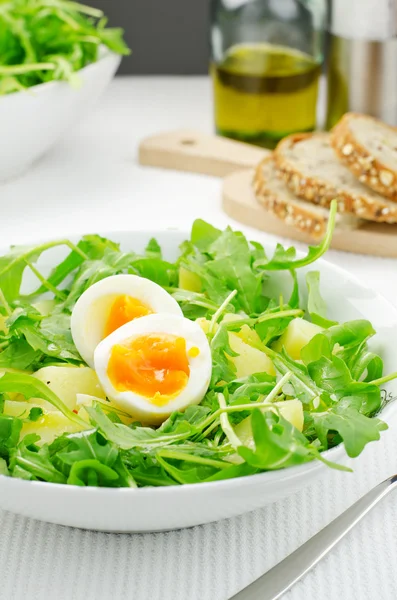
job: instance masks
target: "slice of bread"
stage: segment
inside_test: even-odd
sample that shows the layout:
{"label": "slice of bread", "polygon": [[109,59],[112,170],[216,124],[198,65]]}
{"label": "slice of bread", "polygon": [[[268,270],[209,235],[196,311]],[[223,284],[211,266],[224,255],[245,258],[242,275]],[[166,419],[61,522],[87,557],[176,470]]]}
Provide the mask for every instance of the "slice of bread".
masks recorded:
{"label": "slice of bread", "polygon": [[364,115],[352,113],[347,113],[335,127],[331,134],[331,144],[339,158],[359,180],[377,192],[397,203],[397,130],[374,118]]}
{"label": "slice of bread", "polygon": [[[306,202],[297,198],[288,188],[282,180],[278,178],[273,157],[271,156],[263,160],[259,165],[256,170],[254,178],[254,188],[257,199],[265,208],[269,212],[281,219],[288,225],[290,225],[308,234],[314,238],[321,238],[324,234],[326,229],[329,216],[329,210],[321,206]],[[346,228],[351,229],[357,227],[358,220],[350,215],[339,215],[338,213],[336,223],[338,228]]]}
{"label": "slice of bread", "polygon": [[357,180],[350,170],[339,161],[330,143],[330,135],[325,133],[316,134],[298,134],[290,136],[280,142],[274,153],[277,170],[279,176],[296,196],[328,208],[333,199],[337,199],[340,212],[352,214],[360,218],[378,222],[397,223],[397,204],[379,195]]}

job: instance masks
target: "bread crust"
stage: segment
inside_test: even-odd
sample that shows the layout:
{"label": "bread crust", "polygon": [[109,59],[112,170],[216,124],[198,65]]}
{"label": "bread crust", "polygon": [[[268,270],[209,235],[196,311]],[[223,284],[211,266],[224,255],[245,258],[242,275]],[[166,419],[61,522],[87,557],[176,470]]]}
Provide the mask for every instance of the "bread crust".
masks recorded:
{"label": "bread crust", "polygon": [[[360,143],[351,130],[350,125],[351,121],[357,118],[365,118],[380,124],[384,127],[386,125],[377,119],[356,113],[347,113],[342,118],[340,122],[336,125],[331,133],[330,142],[338,157],[360,181],[378,193],[397,203],[397,172],[393,171],[385,164],[371,154],[370,150]],[[397,131],[390,128],[396,136],[397,140]]]}
{"label": "bread crust", "polygon": [[[376,222],[397,223],[397,205],[385,199],[372,197],[373,193],[370,189],[367,195],[360,192],[354,193],[325,179],[315,176],[310,177],[302,173],[292,160],[288,159],[285,155],[285,151],[300,142],[313,136],[325,136],[329,138],[329,134],[321,133],[310,134],[294,134],[287,137],[280,142],[274,152],[277,174],[287,185],[292,192],[298,197],[318,205],[328,208],[332,200],[336,199],[338,203],[338,209],[340,213],[351,214],[359,218]],[[334,161],[338,161],[336,155]]]}
{"label": "bread crust", "polygon": [[320,238],[324,235],[328,220],[325,215],[316,214],[309,203],[306,207],[292,206],[286,197],[282,197],[269,188],[264,173],[264,168],[268,163],[273,161],[273,156],[268,156],[256,168],[254,176],[253,185],[256,197],[259,202],[266,210],[282,220],[287,224],[300,230],[310,235],[315,239]]}

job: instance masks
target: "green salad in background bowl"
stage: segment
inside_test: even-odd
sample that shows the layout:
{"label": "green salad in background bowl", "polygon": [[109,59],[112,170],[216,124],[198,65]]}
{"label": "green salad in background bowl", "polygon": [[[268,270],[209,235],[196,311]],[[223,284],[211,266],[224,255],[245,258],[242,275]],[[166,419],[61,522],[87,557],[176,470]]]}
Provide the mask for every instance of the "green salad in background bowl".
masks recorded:
{"label": "green salad in background bowl", "polygon": [[99,10],[68,0],[0,0],[0,127],[3,139],[8,141],[0,146],[0,181],[12,178],[20,174],[50,149],[65,131],[87,114],[106,88],[118,68],[122,56],[130,53],[123,39],[123,30],[116,28],[108,28],[103,13]]}
{"label": "green salad in background bowl", "polygon": [[100,46],[104,46],[119,55],[129,54],[129,50],[123,39],[123,30],[118,28],[108,28],[106,18],[102,11],[79,3],[66,0],[0,0],[0,95],[21,91],[45,82],[65,80],[76,87],[82,82],[76,73],[88,65],[96,62],[100,55]]}

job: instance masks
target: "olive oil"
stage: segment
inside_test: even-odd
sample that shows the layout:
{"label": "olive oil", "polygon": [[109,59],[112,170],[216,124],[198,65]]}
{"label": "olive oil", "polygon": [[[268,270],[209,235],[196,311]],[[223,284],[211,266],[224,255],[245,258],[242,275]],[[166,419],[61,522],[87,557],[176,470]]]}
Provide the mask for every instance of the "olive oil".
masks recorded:
{"label": "olive oil", "polygon": [[262,43],[238,45],[231,47],[221,64],[211,64],[211,72],[214,83],[215,117],[217,132],[225,136],[270,148],[274,148],[278,141],[290,133],[310,131],[315,128],[319,76],[322,68],[311,56],[291,48]]}

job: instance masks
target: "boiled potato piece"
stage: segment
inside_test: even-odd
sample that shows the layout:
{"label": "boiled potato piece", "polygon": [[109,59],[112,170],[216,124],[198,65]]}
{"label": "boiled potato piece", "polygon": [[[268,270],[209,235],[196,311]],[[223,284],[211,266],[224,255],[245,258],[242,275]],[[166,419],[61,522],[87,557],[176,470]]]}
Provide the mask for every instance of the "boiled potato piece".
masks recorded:
{"label": "boiled potato piece", "polygon": [[55,306],[55,300],[51,299],[47,299],[45,300],[41,300],[37,302],[32,305],[36,310],[42,314],[42,315],[47,316],[52,312]]}
{"label": "boiled potato piece", "polygon": [[201,278],[196,274],[192,272],[187,270],[184,266],[180,266],[179,271],[179,287],[185,290],[195,292],[201,292],[202,288]]}
{"label": "boiled potato piece", "polygon": [[[44,383],[73,411],[76,407],[76,394],[85,394],[95,396],[105,400],[106,396],[101,386],[94,370],[88,367],[60,366],[47,366],[34,373],[35,377]],[[49,412],[58,410],[53,406],[43,399],[32,398],[29,402],[35,405],[40,406]]]}
{"label": "boiled potato piece", "polygon": [[[259,336],[254,329],[250,328],[247,324],[243,324],[240,329],[232,332],[239,337],[246,343],[251,345],[260,344],[261,340]],[[246,317],[245,315],[229,313],[227,313],[222,320],[222,323],[226,323],[237,322],[245,319]]]}
{"label": "boiled potato piece", "polygon": [[[84,428],[71,421],[59,411],[45,412],[38,420],[25,422],[23,425],[20,438],[33,433],[40,435],[41,439],[38,444],[50,443],[57,437],[65,433],[74,433],[90,428],[86,412],[80,410],[78,414],[83,419],[87,421],[87,427]],[[28,419],[30,411],[34,406],[31,402],[6,400],[4,404],[4,415],[11,416],[23,419]],[[41,405],[39,408],[43,408]]]}
{"label": "boiled potato piece", "polygon": [[235,332],[237,336],[241,338],[242,340],[248,344],[253,344],[251,345],[260,344],[261,340],[259,336],[255,330],[251,328],[246,324],[244,324],[238,332]]}
{"label": "boiled potato piece", "polygon": [[[277,407],[281,415],[301,432],[303,430],[304,418],[302,403],[297,399],[293,399],[293,400],[275,403],[274,406]],[[252,448],[255,446],[253,436],[251,422],[251,416],[249,416],[240,423],[234,428],[235,433],[245,447],[246,446]],[[270,409],[262,409],[263,413]]]}
{"label": "boiled potato piece", "polygon": [[[240,329],[233,332],[236,335],[242,339],[246,343],[251,345],[260,344],[261,340],[259,336],[254,329],[250,328],[247,324],[243,324]],[[223,319],[222,318],[222,323],[238,322],[246,318],[246,316],[239,314],[227,313]]]}
{"label": "boiled potato piece", "polygon": [[238,354],[238,356],[230,358],[231,362],[235,365],[237,378],[245,377],[253,374],[266,372],[270,375],[275,375],[276,373],[273,363],[267,356],[266,354],[244,342],[236,333],[229,333],[229,341],[231,349]]}
{"label": "boiled potato piece", "polygon": [[301,360],[301,349],[308,344],[313,337],[323,331],[322,328],[301,318],[297,318],[291,321],[282,335],[273,346],[274,349],[279,352],[284,348],[290,357],[295,360]]}
{"label": "boiled potato piece", "polygon": [[4,415],[22,418],[28,418],[30,411],[34,406],[30,403],[25,401],[5,400],[4,405]]}
{"label": "boiled potato piece", "polygon": [[[230,361],[235,365],[237,378],[245,377],[255,373],[267,372],[270,375],[275,375],[276,371],[272,362],[265,353],[252,346],[248,342],[255,343],[260,342],[260,338],[254,330],[250,329],[247,325],[243,325],[239,332],[229,332],[229,343],[232,350],[239,355],[235,357],[230,357]],[[196,321],[207,335],[209,330],[210,322],[204,318],[201,318]],[[244,318],[238,315],[227,315],[225,320],[230,321],[235,321]]]}
{"label": "boiled potato piece", "polygon": [[301,401],[297,399],[286,401],[273,403],[279,410],[281,415],[288,421],[297,429],[302,432],[304,424],[304,417],[303,406]]}
{"label": "boiled potato piece", "polygon": [[[76,433],[81,431],[90,429],[91,427],[87,421],[87,427],[83,427],[65,417],[60,411],[52,411],[54,412],[45,413],[36,421],[24,423],[21,432],[21,439],[27,435],[32,434],[38,434],[41,439],[37,444],[41,445],[45,443],[51,443],[58,437],[65,433]],[[84,414],[79,415],[84,419],[85,418]]]}
{"label": "boiled potato piece", "polygon": [[206,335],[208,334],[210,325],[210,321],[203,317],[201,318],[196,319],[196,323],[198,324]]}

